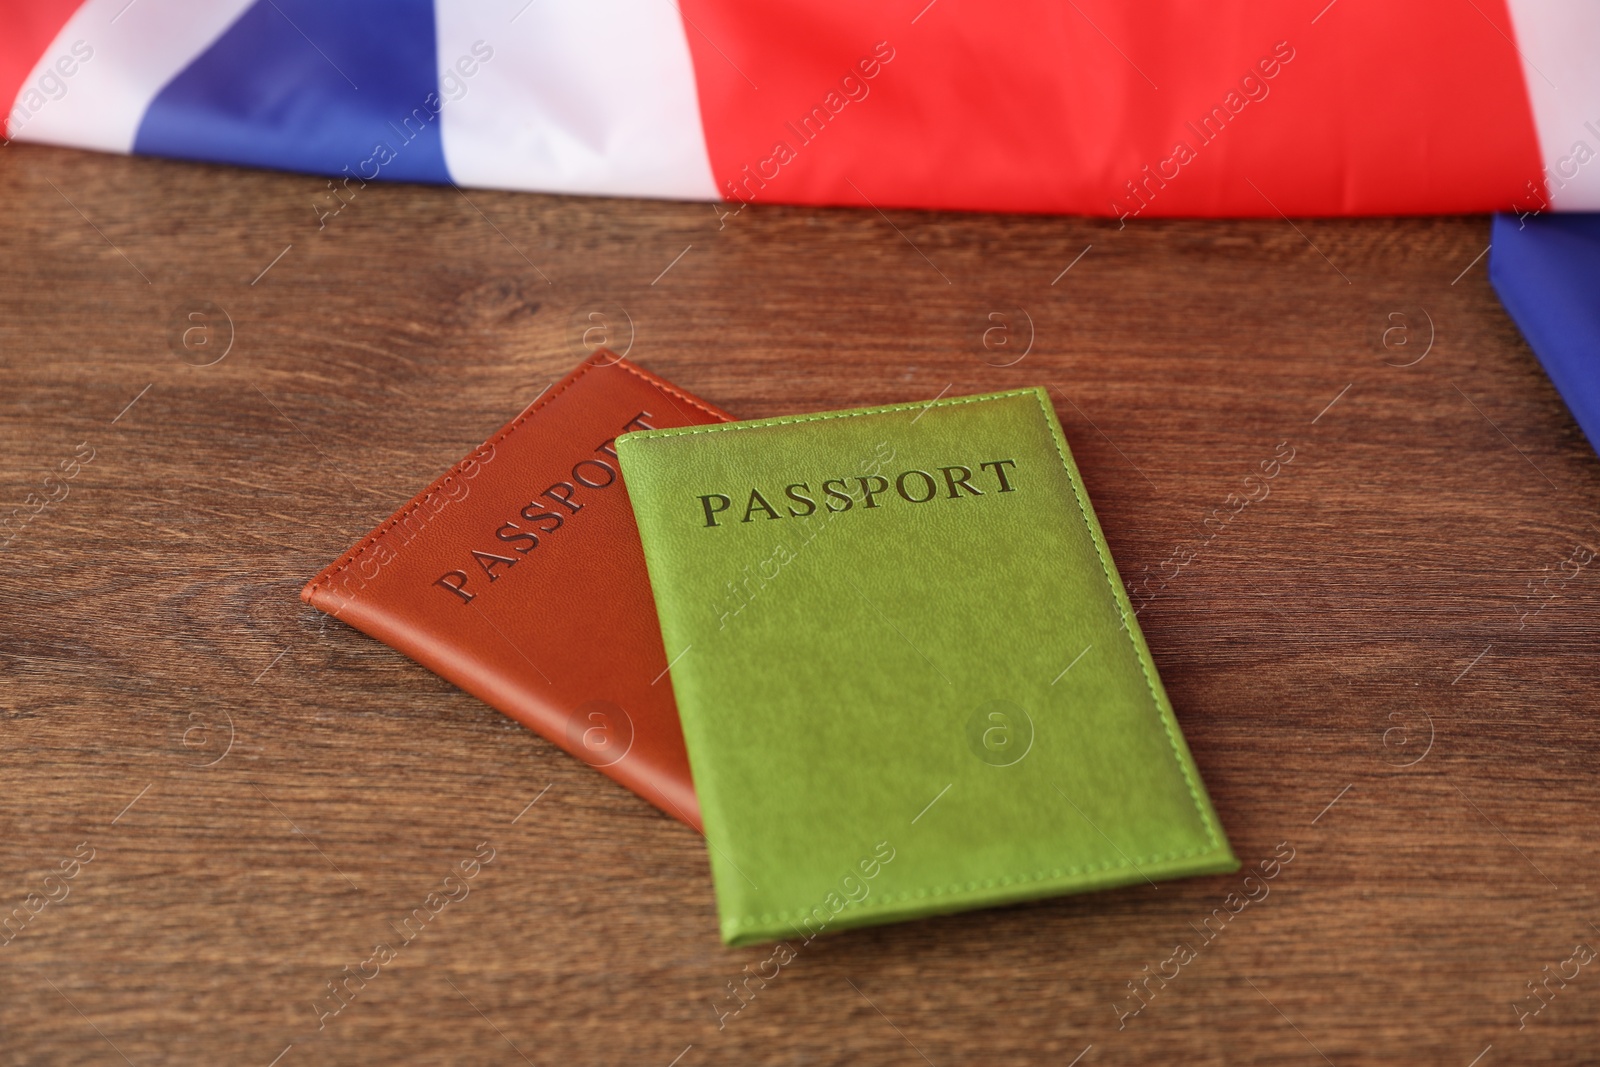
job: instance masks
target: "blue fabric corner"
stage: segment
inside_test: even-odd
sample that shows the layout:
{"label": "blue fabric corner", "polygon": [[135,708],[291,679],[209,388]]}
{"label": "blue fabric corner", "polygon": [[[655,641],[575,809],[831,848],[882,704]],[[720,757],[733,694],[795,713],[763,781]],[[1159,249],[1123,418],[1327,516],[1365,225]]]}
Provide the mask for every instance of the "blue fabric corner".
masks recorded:
{"label": "blue fabric corner", "polygon": [[1492,225],[1489,276],[1499,298],[1529,344],[1591,444],[1600,453],[1600,214],[1552,214],[1519,218],[1511,215],[1496,215]]}
{"label": "blue fabric corner", "polygon": [[133,145],[137,153],[338,175],[344,172],[370,178],[448,183],[440,133],[435,17],[431,0],[258,0],[209,48],[161,89],[145,114]]}

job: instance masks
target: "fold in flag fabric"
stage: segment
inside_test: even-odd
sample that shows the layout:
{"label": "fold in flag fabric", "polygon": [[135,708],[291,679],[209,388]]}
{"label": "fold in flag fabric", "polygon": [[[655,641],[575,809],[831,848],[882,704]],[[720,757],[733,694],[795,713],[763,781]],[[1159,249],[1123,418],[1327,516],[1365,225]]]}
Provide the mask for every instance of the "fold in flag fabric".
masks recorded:
{"label": "fold in flag fabric", "polygon": [[835,0],[146,0],[33,0],[0,10],[0,87],[8,139],[310,172],[353,183],[390,179],[566,193],[757,202],[1088,214],[1117,217],[1335,215],[1600,209],[1600,5],[1588,0],[1288,0],[1284,3],[1078,0],[993,5],[971,0],[910,0],[868,5]]}
{"label": "fold in flag fabric", "polygon": [[1600,214],[1571,214],[1560,216],[1496,216],[1491,229],[1490,280],[1502,302],[1567,405],[1592,447],[1600,453]]}

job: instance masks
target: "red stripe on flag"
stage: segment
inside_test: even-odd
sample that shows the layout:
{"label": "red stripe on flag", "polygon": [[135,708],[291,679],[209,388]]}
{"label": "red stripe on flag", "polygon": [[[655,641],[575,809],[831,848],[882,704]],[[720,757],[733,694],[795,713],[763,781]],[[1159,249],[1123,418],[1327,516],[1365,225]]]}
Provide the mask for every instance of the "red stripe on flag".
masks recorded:
{"label": "red stripe on flag", "polygon": [[0,135],[5,133],[6,119],[14,105],[27,77],[66,22],[81,5],[84,0],[29,0],[29,2],[10,5],[0,18],[3,29],[0,33],[0,105],[5,110],[0,116]]}
{"label": "red stripe on flag", "polygon": [[681,0],[713,171],[725,198],[774,202],[1099,214],[1237,216],[1444,213],[1503,209],[1543,188],[1540,151],[1505,0],[1419,0],[1393,5],[1373,0],[1306,0],[1266,7],[1240,0],[1152,7],[1098,0],[1002,5],[969,0],[906,0],[890,8],[835,0],[780,0],[758,5],[726,0]]}

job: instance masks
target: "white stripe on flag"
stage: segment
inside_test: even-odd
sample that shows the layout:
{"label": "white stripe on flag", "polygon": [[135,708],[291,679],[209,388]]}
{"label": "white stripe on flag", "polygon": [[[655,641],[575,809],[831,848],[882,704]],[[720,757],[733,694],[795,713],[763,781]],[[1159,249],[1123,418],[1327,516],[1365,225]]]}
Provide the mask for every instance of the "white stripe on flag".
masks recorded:
{"label": "white stripe on flag", "polygon": [[1600,60],[1595,51],[1600,42],[1600,5],[1590,0],[1508,0],[1544,163],[1551,205],[1558,210],[1600,210]]}
{"label": "white stripe on flag", "polygon": [[707,153],[685,27],[672,0],[495,0],[436,0],[443,151],[452,177],[462,185],[571,193],[718,200]]}
{"label": "white stripe on flag", "polygon": [[129,153],[146,109],[160,90],[218,38],[249,6],[252,0],[134,0],[85,0],[45,51],[23,85],[7,116],[7,135],[13,139]]}

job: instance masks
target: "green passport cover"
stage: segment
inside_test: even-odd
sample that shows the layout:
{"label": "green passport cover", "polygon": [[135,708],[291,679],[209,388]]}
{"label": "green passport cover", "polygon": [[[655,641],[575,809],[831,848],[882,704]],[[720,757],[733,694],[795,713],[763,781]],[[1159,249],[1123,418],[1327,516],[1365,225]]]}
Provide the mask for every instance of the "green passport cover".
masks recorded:
{"label": "green passport cover", "polygon": [[1178,726],[1045,391],[1034,388],[921,403],[627,434],[615,444],[640,531],[707,838],[724,942],[742,944],[1178,876],[1238,869]]}

